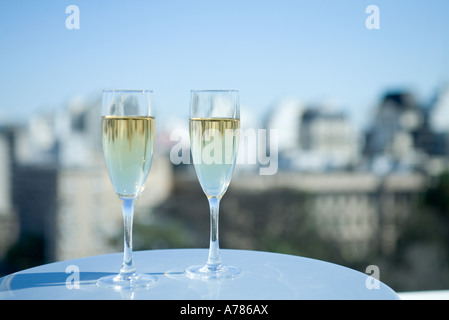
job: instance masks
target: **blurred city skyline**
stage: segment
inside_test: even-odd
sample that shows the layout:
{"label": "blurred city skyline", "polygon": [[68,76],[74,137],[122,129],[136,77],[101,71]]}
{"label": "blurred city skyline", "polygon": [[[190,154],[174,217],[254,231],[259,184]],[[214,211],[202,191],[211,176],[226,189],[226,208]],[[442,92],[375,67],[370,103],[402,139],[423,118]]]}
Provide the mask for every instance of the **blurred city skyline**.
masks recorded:
{"label": "blurred city skyline", "polygon": [[[0,105],[0,122],[24,122],[32,115],[55,111],[75,97],[97,96],[104,88],[147,88],[155,91],[158,117],[162,123],[169,122],[172,116],[188,118],[190,89],[236,89],[240,91],[242,109],[247,109],[254,121],[259,121],[279,99],[292,97],[306,103],[329,101],[346,113],[357,126],[364,126],[384,93],[389,90],[399,89],[413,92],[419,101],[428,101],[449,79],[449,40],[445,33],[449,28],[449,22],[445,17],[449,4],[442,0],[429,3],[422,1],[337,1],[217,1],[188,1],[106,1],[65,1],[58,3],[25,1],[0,3],[0,43],[3,49],[0,55],[0,83],[2,98]],[[66,27],[66,8],[72,4],[79,8],[80,28],[71,30]],[[380,15],[380,29],[367,29],[365,23],[371,14],[365,11],[369,5],[377,5]]]}

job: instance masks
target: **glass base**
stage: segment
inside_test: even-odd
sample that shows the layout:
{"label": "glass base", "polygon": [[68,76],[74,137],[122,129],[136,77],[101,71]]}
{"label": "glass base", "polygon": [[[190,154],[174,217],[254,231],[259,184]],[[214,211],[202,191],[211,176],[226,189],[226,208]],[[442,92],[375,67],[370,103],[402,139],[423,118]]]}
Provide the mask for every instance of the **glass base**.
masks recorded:
{"label": "glass base", "polygon": [[198,266],[194,266],[190,267],[185,270],[185,274],[192,279],[207,280],[212,280],[229,279],[237,277],[241,274],[241,269],[231,266],[221,265],[213,267],[206,265],[200,265]]}
{"label": "glass base", "polygon": [[103,277],[97,280],[96,284],[100,287],[108,288],[118,290],[126,290],[145,289],[149,288],[153,286],[158,282],[158,278],[153,276],[140,274],[134,274],[130,276],[125,276],[118,274],[119,275],[114,275]]}

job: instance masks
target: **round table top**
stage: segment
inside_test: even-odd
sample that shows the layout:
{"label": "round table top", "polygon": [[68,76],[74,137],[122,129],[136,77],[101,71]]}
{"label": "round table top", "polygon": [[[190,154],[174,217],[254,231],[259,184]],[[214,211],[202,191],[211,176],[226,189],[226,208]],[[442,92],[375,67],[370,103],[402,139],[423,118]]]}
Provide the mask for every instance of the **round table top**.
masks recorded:
{"label": "round table top", "polygon": [[398,295],[388,286],[364,273],[324,261],[297,256],[267,252],[240,250],[220,250],[223,263],[241,268],[241,275],[233,279],[203,281],[187,278],[183,272],[188,266],[206,263],[208,253],[208,249],[169,249],[167,250],[134,251],[134,260],[137,272],[154,275],[159,278],[157,284],[147,289],[139,289],[132,291],[117,291],[96,286],[95,281],[102,276],[118,273],[122,262],[123,253],[116,253],[76,259],[52,263],[28,269],[0,278],[0,300],[9,299],[65,299],[69,300],[82,299],[142,299],[187,300],[213,299],[226,300],[269,300],[328,299],[399,299]]}

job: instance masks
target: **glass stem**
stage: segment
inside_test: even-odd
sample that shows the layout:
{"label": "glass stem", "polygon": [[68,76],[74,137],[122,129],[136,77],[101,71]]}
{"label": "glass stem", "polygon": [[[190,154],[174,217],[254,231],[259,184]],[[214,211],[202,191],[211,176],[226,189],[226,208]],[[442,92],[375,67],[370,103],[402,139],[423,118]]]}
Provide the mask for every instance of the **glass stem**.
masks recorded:
{"label": "glass stem", "polygon": [[124,254],[122,266],[120,271],[120,275],[125,278],[130,277],[135,273],[135,269],[133,261],[132,244],[132,230],[133,224],[134,206],[135,198],[122,198],[122,204],[124,224]]}
{"label": "glass stem", "polygon": [[210,237],[209,254],[207,263],[207,267],[213,270],[218,268],[221,264],[221,259],[219,251],[219,234],[218,230],[219,212],[220,198],[216,197],[209,197],[210,215]]}

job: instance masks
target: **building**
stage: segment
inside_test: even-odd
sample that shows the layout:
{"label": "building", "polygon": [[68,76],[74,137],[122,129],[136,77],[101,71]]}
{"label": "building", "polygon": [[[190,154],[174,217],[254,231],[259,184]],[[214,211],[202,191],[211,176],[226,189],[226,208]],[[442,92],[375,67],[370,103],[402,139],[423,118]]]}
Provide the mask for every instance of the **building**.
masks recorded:
{"label": "building", "polygon": [[308,108],[304,113],[301,120],[300,139],[300,145],[302,153],[310,155],[315,158],[320,171],[327,171],[347,169],[354,167],[357,163],[359,159],[359,151],[358,136],[345,114],[339,111],[322,107]]}
{"label": "building", "polygon": [[12,153],[13,148],[12,145],[12,138],[14,130],[11,128],[0,128],[0,261],[6,253],[11,245],[18,239],[19,233],[19,223],[16,210],[13,204],[12,197],[13,192],[12,187],[13,158]]}
{"label": "building", "polygon": [[444,86],[439,90],[437,92],[430,108],[429,123],[432,130],[436,133],[440,134],[445,133],[446,135],[449,130],[449,85]]}
{"label": "building", "polygon": [[[5,192],[0,195],[0,216],[2,228],[8,228],[11,232],[2,233],[3,238],[7,235],[10,240],[1,242],[5,247],[4,251],[19,238],[32,237],[44,242],[44,261],[56,261],[123,250],[122,245],[117,239],[122,239],[123,223],[121,204],[113,189],[105,166],[101,145],[101,123],[99,99],[85,100],[77,98],[68,102],[66,107],[51,113],[42,113],[31,118],[27,127],[15,130],[8,135],[0,135],[0,161],[0,183]],[[158,188],[148,187],[139,200],[136,209],[142,219],[151,214],[151,208],[168,196],[172,181],[170,177],[172,167],[156,151],[153,161],[148,183]],[[16,227],[10,225],[15,223]]]}
{"label": "building", "polygon": [[355,167],[360,159],[359,136],[345,114],[334,107],[325,103],[307,106],[294,99],[289,99],[278,102],[267,117],[266,125],[267,129],[277,129],[278,131],[279,168],[285,170],[316,172],[346,170]]}
{"label": "building", "polygon": [[429,105],[419,103],[412,93],[406,91],[390,92],[385,94],[377,108],[376,116],[366,134],[366,139],[364,151],[364,157],[368,165],[368,170],[380,174],[385,174],[391,172],[424,172],[430,175],[437,175],[448,169],[449,141],[447,122],[445,114],[449,114],[449,90],[445,88],[440,91]]}
{"label": "building", "polygon": [[[298,172],[281,172],[270,178],[259,176],[246,177],[242,178],[235,177],[232,182],[234,196],[241,195],[240,203],[235,203],[232,208],[243,208],[247,210],[244,217],[238,217],[242,214],[237,210],[230,210],[232,229],[223,231],[231,234],[228,238],[232,245],[237,247],[241,243],[258,246],[248,238],[250,232],[245,230],[260,230],[264,233],[274,233],[273,238],[282,238],[305,229],[305,225],[295,225],[290,221],[295,221],[294,215],[306,217],[301,222],[309,226],[313,225],[320,238],[332,243],[336,250],[340,251],[347,261],[359,261],[374,253],[379,253],[386,256],[394,254],[400,235],[401,226],[414,212],[418,200],[427,181],[425,176],[420,174],[378,176],[372,173],[363,172],[308,173]],[[289,199],[277,199],[280,205],[258,201],[264,203],[262,210],[253,210],[246,205],[249,197],[245,196],[245,192],[252,194],[257,193],[266,194],[278,190],[284,192],[288,190],[296,192],[296,196]],[[297,205],[285,203],[293,200]],[[270,210],[271,205],[278,210]],[[231,203],[237,200],[227,199]],[[301,193],[305,197],[298,197]],[[252,206],[257,207],[253,202]]]}

